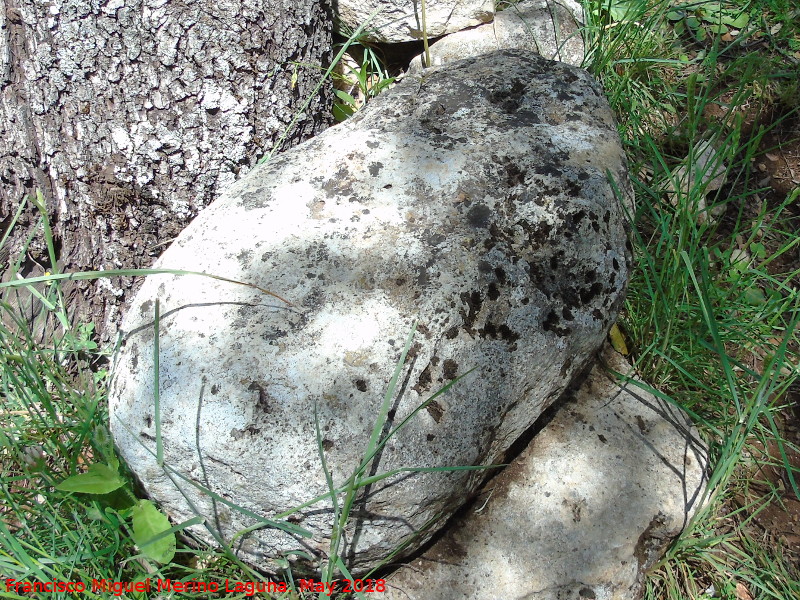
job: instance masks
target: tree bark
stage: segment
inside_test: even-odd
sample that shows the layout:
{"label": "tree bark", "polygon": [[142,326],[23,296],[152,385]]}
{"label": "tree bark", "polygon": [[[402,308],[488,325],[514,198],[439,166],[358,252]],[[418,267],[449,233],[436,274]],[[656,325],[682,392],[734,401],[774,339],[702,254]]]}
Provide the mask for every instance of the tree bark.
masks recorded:
{"label": "tree bark", "polygon": [[[315,87],[331,58],[331,13],[324,0],[0,0],[0,218],[5,231],[23,198],[41,189],[57,243],[57,270],[66,271],[148,267],[197,212],[269,152]],[[71,289],[72,311],[79,320],[94,319],[98,328],[113,331],[121,306],[135,282],[117,277]],[[10,235],[8,259],[25,250],[24,275],[53,269],[40,233],[29,245],[25,241],[40,217],[30,205]],[[330,123],[328,88],[315,99],[283,145],[291,146],[323,129]]]}

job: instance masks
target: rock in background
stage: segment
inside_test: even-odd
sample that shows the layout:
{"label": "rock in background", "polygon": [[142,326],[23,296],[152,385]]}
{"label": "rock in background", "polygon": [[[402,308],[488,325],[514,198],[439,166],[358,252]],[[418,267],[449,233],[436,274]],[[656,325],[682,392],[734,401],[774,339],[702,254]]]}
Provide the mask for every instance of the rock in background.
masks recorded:
{"label": "rock in background", "polygon": [[[339,0],[334,6],[340,32],[346,35],[347,30],[354,31],[372,15],[376,10],[380,11],[373,19],[365,31],[364,39],[379,42],[405,42],[423,39],[421,0]],[[428,38],[440,36],[491,21],[494,14],[494,0],[427,0],[425,21]]]}
{"label": "rock in background", "polygon": [[[585,54],[585,45],[579,28],[584,24],[582,7],[573,0],[529,0],[497,13],[492,22],[445,36],[430,46],[431,65],[435,66],[496,50],[516,48],[532,51],[546,58],[560,61],[577,66],[582,65]],[[410,63],[409,72],[419,72],[423,66],[423,55],[419,55]]]}
{"label": "rock in background", "polygon": [[[553,417],[518,458],[483,490],[484,494],[467,513],[459,517],[433,547],[389,578],[386,600],[504,600],[515,597],[536,600],[630,600],[642,596],[644,571],[660,558],[667,545],[676,537],[699,507],[707,482],[708,457],[706,448],[683,410],[641,389],[635,379],[624,384],[598,363],[577,390],[571,393]],[[618,373],[628,373],[631,367],[609,347],[603,354],[604,361]]]}
{"label": "rock in background", "polygon": [[[204,212],[179,237],[155,266],[206,272],[258,285],[284,297],[291,305],[251,288],[200,277],[157,276],[146,280],[124,322],[125,337],[110,395],[111,425],[120,451],[150,493],[178,523],[201,512],[214,533],[228,539],[256,520],[163,473],[154,460],[156,418],[153,407],[153,311],[156,298],[161,305],[160,354],[161,429],[165,462],[193,482],[256,514],[271,517],[328,491],[314,432],[316,406],[328,466],[337,485],[346,480],[360,460],[405,337],[414,320],[420,325],[390,416],[395,426],[446,383],[474,368],[470,375],[432,403],[388,442],[371,474],[399,468],[494,464],[592,358],[616,317],[628,278],[626,231],[620,201],[632,198],[625,163],[612,114],[598,85],[587,72],[519,50],[492,53],[409,77],[349,120],[253,171]],[[430,534],[412,537],[435,518],[452,514],[479,485],[485,471],[404,474],[374,485],[358,503],[347,533],[347,555],[354,573],[365,572],[413,537],[406,554],[421,545]],[[259,529],[239,540],[239,556],[263,569],[275,568],[274,557],[300,549],[321,558],[329,549],[332,515],[328,502],[294,513],[295,524],[312,532],[312,539],[299,539],[274,529]],[[614,178],[626,198],[616,199],[608,174]],[[193,533],[214,544],[208,531],[195,527]],[[317,567],[313,561],[295,565],[298,570]]]}

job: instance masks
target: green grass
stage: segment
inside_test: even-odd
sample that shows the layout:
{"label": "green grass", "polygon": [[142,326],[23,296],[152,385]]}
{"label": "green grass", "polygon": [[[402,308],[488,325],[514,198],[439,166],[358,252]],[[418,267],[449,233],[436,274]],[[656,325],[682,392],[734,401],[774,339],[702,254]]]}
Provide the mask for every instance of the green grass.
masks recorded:
{"label": "green grass", "polygon": [[[590,46],[587,66],[600,80],[618,117],[636,193],[636,212],[631,216],[636,265],[621,323],[627,332],[639,372],[648,383],[691,412],[711,449],[713,471],[706,505],[651,573],[647,590],[648,598],[707,598],[737,598],[737,583],[755,598],[787,599],[800,596],[800,572],[782,556],[781,548],[761,541],[752,519],[767,502],[775,502],[781,495],[774,488],[764,498],[745,494],[754,470],[745,468],[745,458],[761,443],[776,441],[784,456],[787,445],[775,420],[789,385],[797,379],[800,307],[797,219],[789,208],[798,202],[800,190],[780,201],[767,200],[752,167],[768,129],[791,117],[798,98],[796,63],[789,58],[800,32],[787,16],[788,4],[768,1],[724,6],[746,15],[736,36],[726,40],[705,22],[697,26],[704,34],[677,27],[676,6],[687,14],[720,4],[646,1],[595,3],[587,32]],[[702,143],[709,141],[715,150],[718,167],[702,168],[683,191],[675,173],[680,166],[696,166]],[[718,190],[710,189],[709,180],[724,168],[726,183]],[[797,478],[787,463],[791,487],[786,493],[798,495]],[[730,499],[743,494],[749,499],[745,508],[737,509]]]}
{"label": "green grass", "polygon": [[[681,3],[658,0],[590,1],[587,68],[600,80],[618,117],[636,194],[635,213],[630,215],[636,266],[621,323],[638,370],[648,385],[690,411],[712,450],[713,472],[706,505],[650,573],[647,598],[707,598],[713,585],[717,598],[736,598],[739,584],[755,598],[787,599],[800,596],[800,575],[779,546],[760,539],[753,521],[762,507],[788,493],[798,494],[796,472],[785,492],[772,487],[766,495],[754,494],[749,483],[756,475],[751,462],[759,443],[775,442],[780,452],[787,451],[777,417],[788,387],[797,377],[800,308],[798,223],[791,206],[799,201],[798,192],[777,201],[762,189],[752,167],[768,129],[789,118],[799,99],[796,54],[800,49],[799,14],[790,0],[755,0],[742,4]],[[215,582],[224,590],[225,580],[266,583],[265,578],[227,552],[178,544],[173,561],[162,565],[146,549],[132,522],[135,489],[127,477],[123,486],[103,494],[75,494],[56,486],[93,463],[119,467],[107,427],[106,379],[89,324],[70,324],[58,284],[67,275],[55,275],[0,289],[0,575],[29,582],[164,579]],[[374,437],[348,483],[329,482],[329,498],[334,498],[337,531],[342,531],[357,490],[371,482],[365,469],[386,438]],[[676,174],[678,168],[695,166],[702,142],[710,142],[726,175],[722,188],[712,190],[701,169],[684,190]],[[368,86],[368,73],[381,72],[375,54],[365,53],[358,85]],[[723,39],[721,17],[743,21],[734,37]],[[33,302],[44,307],[35,323],[28,322],[23,309]],[[334,558],[321,575],[330,580],[345,568]],[[335,530],[330,555],[338,556],[341,537]],[[209,593],[189,589],[179,597],[206,598]],[[0,585],[0,598],[24,597]],[[47,594],[48,599],[77,597],[67,591]],[[266,597],[297,598],[301,595],[291,590]],[[376,436],[383,428],[384,413],[376,417]],[[45,215],[41,235],[52,241]],[[90,592],[80,597],[108,597],[109,592]],[[248,597],[243,588],[229,597]],[[95,272],[71,277],[96,278]],[[128,597],[153,597],[133,592]],[[285,578],[293,587],[291,570]]]}

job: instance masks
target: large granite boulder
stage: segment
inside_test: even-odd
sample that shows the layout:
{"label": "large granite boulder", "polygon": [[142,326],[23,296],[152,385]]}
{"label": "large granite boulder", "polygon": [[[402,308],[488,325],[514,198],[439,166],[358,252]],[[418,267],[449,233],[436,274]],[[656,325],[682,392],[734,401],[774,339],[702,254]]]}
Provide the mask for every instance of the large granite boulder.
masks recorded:
{"label": "large granite boulder", "polygon": [[[496,14],[492,22],[446,35],[431,45],[429,49],[431,64],[436,66],[497,50],[517,48],[535,52],[547,58],[578,66],[582,65],[585,55],[585,45],[580,29],[585,22],[582,7],[574,0],[525,0]],[[423,54],[411,60],[409,72],[417,72],[423,69]]]}
{"label": "large granite boulder", "polygon": [[[379,42],[405,42],[423,39],[423,25],[421,0],[337,0],[333,4],[340,32],[345,35],[350,31],[354,31],[374,14],[364,32],[363,39]],[[491,21],[494,14],[494,0],[426,0],[425,28],[428,38],[433,38]]]}
{"label": "large granite boulder", "polygon": [[[110,395],[111,425],[119,449],[148,491],[178,523],[201,512],[207,524],[191,530],[205,540],[229,539],[261,517],[274,517],[329,490],[319,452],[322,447],[334,484],[343,484],[359,464],[405,339],[414,321],[419,327],[388,415],[394,426],[455,377],[474,370],[427,406],[389,441],[365,475],[398,469],[493,464],[560,394],[599,348],[622,302],[629,266],[622,202],[631,200],[626,167],[612,114],[597,83],[584,71],[522,51],[502,51],[410,76],[355,116],[251,172],[197,217],[156,263],[156,267],[206,272],[256,285],[280,296],[285,302],[254,288],[202,277],[161,275],[148,278],[128,312]],[[434,529],[422,530],[437,518],[450,515],[474,492],[486,472],[463,471],[402,473],[374,485],[355,504],[344,551],[356,573],[376,565],[403,542],[408,553],[425,541]],[[274,557],[300,549],[318,559],[328,553],[333,512],[329,500],[292,513],[290,521],[313,535],[306,540],[267,526],[238,539],[236,549],[245,560],[266,569],[275,568]],[[165,463],[192,484],[160,469],[154,457],[157,419],[154,410],[154,300],[160,300],[160,421]],[[315,559],[295,564],[295,569],[315,568]],[[315,436],[315,409],[322,439]]]}

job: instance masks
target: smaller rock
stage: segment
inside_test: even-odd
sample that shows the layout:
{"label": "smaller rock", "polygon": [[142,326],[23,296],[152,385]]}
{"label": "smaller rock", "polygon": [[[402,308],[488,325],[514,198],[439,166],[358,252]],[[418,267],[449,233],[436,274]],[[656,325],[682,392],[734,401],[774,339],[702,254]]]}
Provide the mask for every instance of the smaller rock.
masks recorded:
{"label": "smaller rock", "polygon": [[[623,385],[605,368],[597,364],[577,391],[572,394],[516,460],[485,487],[483,496],[450,527],[446,535],[420,557],[388,578],[386,600],[476,600],[520,598],[540,600],[631,600],[641,595],[645,570],[654,563],[698,508],[707,482],[708,454],[685,412],[641,389],[634,380]],[[613,371],[627,372],[632,369],[622,357],[607,346],[602,359]]]}
{"label": "smaller rock", "polygon": [[[376,10],[379,10],[367,27],[363,37],[368,41],[393,43],[419,40],[423,39],[423,27],[421,2],[404,0],[341,0],[333,5],[336,13],[339,33],[347,36],[349,31],[353,31],[370,18]],[[494,13],[494,2],[490,0],[426,0],[425,28],[428,38],[433,38],[492,21]]]}
{"label": "smaller rock", "polygon": [[[531,0],[522,2],[496,14],[493,22],[446,36],[430,46],[431,62],[435,66],[496,50],[518,48],[535,52],[546,58],[581,67],[585,54],[585,45],[579,29],[584,23],[583,8],[574,0]],[[423,54],[413,59],[408,72],[421,71]]]}

